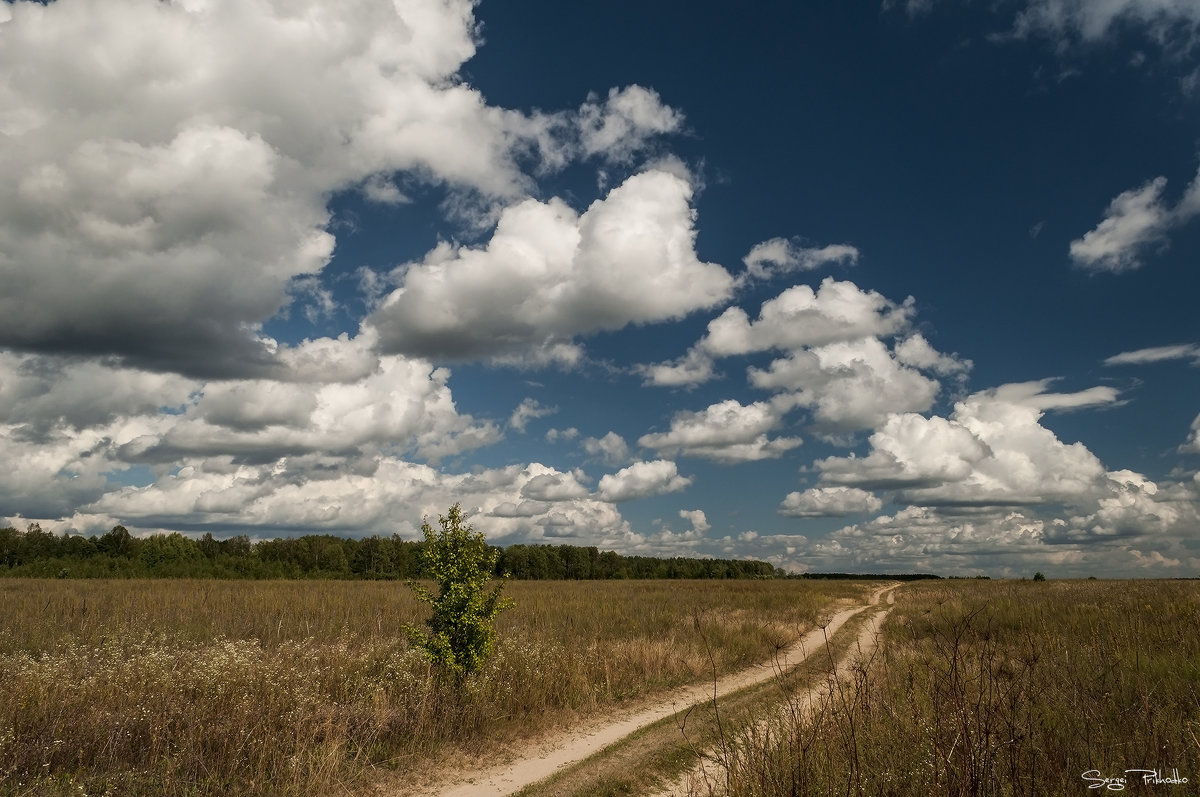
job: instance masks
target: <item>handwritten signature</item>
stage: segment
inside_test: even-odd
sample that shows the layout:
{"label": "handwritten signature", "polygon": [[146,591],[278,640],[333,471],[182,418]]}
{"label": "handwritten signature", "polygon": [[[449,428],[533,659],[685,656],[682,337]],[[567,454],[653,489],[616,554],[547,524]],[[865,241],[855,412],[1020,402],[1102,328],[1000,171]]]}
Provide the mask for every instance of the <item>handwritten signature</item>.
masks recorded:
{"label": "handwritten signature", "polygon": [[1087,789],[1104,789],[1112,791],[1124,791],[1130,782],[1140,782],[1146,785],[1183,785],[1189,783],[1189,778],[1180,776],[1177,770],[1171,770],[1170,774],[1164,776],[1161,770],[1141,769],[1128,769],[1120,776],[1106,777],[1101,775],[1100,770],[1093,769],[1083,773],[1082,778],[1089,783]]}

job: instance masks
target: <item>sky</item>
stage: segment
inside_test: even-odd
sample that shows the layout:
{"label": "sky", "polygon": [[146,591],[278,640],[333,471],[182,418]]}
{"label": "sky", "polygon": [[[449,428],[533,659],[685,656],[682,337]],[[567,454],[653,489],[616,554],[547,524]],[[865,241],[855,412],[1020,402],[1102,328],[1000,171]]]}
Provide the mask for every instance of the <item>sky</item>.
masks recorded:
{"label": "sky", "polygon": [[584,4],[545,0],[174,0],[0,0],[0,459],[0,522],[90,535],[122,523],[135,533],[246,534],[255,539],[311,533],[419,537],[421,524],[458,501],[493,544],[572,544],[643,555],[760,559],[786,570],[1056,577],[1200,576],[1200,6],[1192,0],[862,0],[743,4],[668,0]]}

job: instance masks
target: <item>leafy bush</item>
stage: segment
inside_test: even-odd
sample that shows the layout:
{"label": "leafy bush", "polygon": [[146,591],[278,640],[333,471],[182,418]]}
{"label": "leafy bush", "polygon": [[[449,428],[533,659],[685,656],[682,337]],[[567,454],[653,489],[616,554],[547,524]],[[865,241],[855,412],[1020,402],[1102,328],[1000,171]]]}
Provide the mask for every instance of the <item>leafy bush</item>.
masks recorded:
{"label": "leafy bush", "polygon": [[426,621],[428,632],[411,625],[403,626],[413,644],[425,652],[430,659],[459,681],[479,669],[494,647],[496,634],[493,624],[500,611],[512,605],[501,597],[504,581],[489,589],[499,552],[487,546],[483,533],[477,533],[469,526],[459,504],[455,504],[439,520],[440,530],[434,530],[427,521],[421,526],[426,543],[422,556],[425,572],[439,585],[436,595],[422,585],[412,581],[408,582],[419,600],[433,607],[433,615]]}

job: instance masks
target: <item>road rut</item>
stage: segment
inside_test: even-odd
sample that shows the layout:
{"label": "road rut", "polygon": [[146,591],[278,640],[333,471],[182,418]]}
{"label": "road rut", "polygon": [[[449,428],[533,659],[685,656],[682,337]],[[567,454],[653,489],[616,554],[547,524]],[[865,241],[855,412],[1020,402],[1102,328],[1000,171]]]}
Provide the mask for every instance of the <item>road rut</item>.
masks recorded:
{"label": "road rut", "polygon": [[[432,791],[424,793],[430,797],[486,797],[512,794],[594,754],[647,726],[701,703],[712,701],[775,677],[777,670],[775,663],[758,665],[719,679],[715,683],[699,684],[674,690],[664,697],[634,710],[629,710],[566,732],[532,746],[510,762],[476,771],[455,773],[449,782]],[[875,590],[867,604],[845,609],[834,614],[825,627],[815,629],[781,652],[779,662],[786,667],[792,667],[823,648],[826,638],[831,637],[850,619],[878,604],[882,596],[898,586],[894,584]],[[874,645],[874,630],[869,623],[859,640],[860,646]]]}

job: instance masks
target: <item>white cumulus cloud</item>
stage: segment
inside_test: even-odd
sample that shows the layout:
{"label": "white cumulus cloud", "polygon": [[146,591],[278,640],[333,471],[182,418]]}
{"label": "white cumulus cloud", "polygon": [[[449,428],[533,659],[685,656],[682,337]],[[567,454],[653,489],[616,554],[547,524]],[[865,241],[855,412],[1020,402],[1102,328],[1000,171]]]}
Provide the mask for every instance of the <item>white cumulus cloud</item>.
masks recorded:
{"label": "white cumulus cloud", "polygon": [[559,408],[543,406],[536,399],[525,398],[511,414],[508,425],[519,432],[525,432],[528,422],[534,419],[548,416],[557,412]]}
{"label": "white cumulus cloud", "polygon": [[710,406],[699,412],[683,411],[674,415],[668,432],[647,434],[638,439],[639,445],[654,449],[663,454],[696,456],[722,462],[740,462],[779,457],[788,450],[799,446],[802,442],[799,438],[783,437],[770,438],[767,433],[780,424],[780,412],[767,402],[755,402],[746,406],[731,399]]}
{"label": "white cumulus cloud", "polygon": [[786,496],[779,509],[779,514],[794,517],[811,517],[842,516],[862,512],[878,512],[882,507],[882,501],[872,493],[858,488],[841,486],[832,487],[815,487],[802,492],[792,492]]}
{"label": "white cumulus cloud", "polygon": [[698,509],[692,510],[680,509],[679,516],[691,523],[693,532],[701,534],[711,528],[704,511]]}
{"label": "white cumulus cloud", "polygon": [[1099,460],[1081,443],[1065,444],[1039,422],[1046,409],[1108,404],[1116,397],[1088,391],[1077,394],[1055,394],[1040,392],[1045,383],[1022,383],[979,392],[957,403],[950,418],[895,414],[870,436],[871,451],[864,457],[832,457],[816,462],[825,481],[840,485],[894,489],[901,500],[916,504],[950,503],[992,505],[1090,501],[1103,489],[1104,470]]}
{"label": "white cumulus cloud", "polygon": [[815,292],[809,285],[797,285],[787,289],[778,296],[763,303],[758,319],[753,322],[741,308],[731,308],[709,323],[707,334],[698,345],[701,350],[714,356],[725,356],[777,349],[789,350],[895,334],[908,326],[914,311],[912,299],[897,305],[874,291],[862,291],[854,283],[825,278]]}
{"label": "white cumulus cloud", "polygon": [[901,364],[878,338],[865,338],[854,342],[836,343],[795,352],[774,361],[765,369],[750,368],[748,372],[751,384],[762,389],[793,392],[796,404],[811,408],[814,419],[820,427],[834,432],[873,428],[881,424],[893,413],[927,411],[941,388],[938,382],[915,369]]}
{"label": "white cumulus cloud", "polygon": [[623,438],[613,431],[609,431],[601,438],[588,437],[583,439],[581,443],[582,448],[589,456],[598,457],[603,461],[609,464],[617,464],[626,461],[630,458],[629,446]]}
{"label": "white cumulus cloud", "polygon": [[603,103],[593,94],[579,110],[577,124],[582,148],[586,155],[600,155],[607,159],[624,163],[629,162],[634,154],[645,146],[651,137],[677,131],[684,121],[680,112],[663,104],[655,91],[636,85],[621,89],[611,88]]}
{"label": "white cumulus cloud", "polygon": [[683,490],[692,482],[692,478],[679,475],[676,464],[669,460],[638,461],[612,474],[607,474],[600,479],[598,493],[600,500],[612,503],[616,503]]}
{"label": "white cumulus cloud", "polygon": [[576,335],[677,318],[724,301],[731,293],[734,279],[719,265],[701,262],[695,255],[691,184],[675,174],[654,170],[636,174],[578,215],[561,200],[527,200],[504,209],[489,244],[481,248],[438,247],[421,262],[404,267],[398,275],[399,286],[366,322],[379,330],[381,349],[417,355],[469,359],[538,352],[567,343]]}
{"label": "white cumulus cloud", "polygon": [[578,474],[566,473],[545,473],[532,477],[521,489],[521,496],[532,501],[547,502],[559,502],[583,498],[589,495],[589,490],[578,481]]}
{"label": "white cumulus cloud", "polygon": [[[139,0],[73,0],[53,3],[5,2],[0,73],[11,77],[0,85],[0,345],[20,350],[124,357],[132,365],[202,377],[265,376],[277,365],[277,350],[258,330],[307,293],[319,313],[333,308],[330,292],[317,282],[335,247],[328,204],[336,192],[359,189],[369,200],[396,205],[408,201],[398,184],[423,183],[471,194],[483,202],[514,201],[534,189],[524,165],[539,173],[587,156],[625,162],[657,136],[678,130],[683,118],[648,89],[632,85],[583,103],[579,110],[526,114],[491,106],[459,76],[476,49],[472,0],[349,0],[336,6],[316,1],[214,0],[174,3]],[[661,248],[686,257],[691,226],[685,199],[662,196],[666,206],[629,236],[662,237]],[[622,259],[654,245],[628,241],[607,255]],[[643,193],[639,210],[624,209],[635,220],[656,201]],[[660,295],[672,295],[679,286],[667,276]],[[612,206],[596,214],[620,226]]]}

